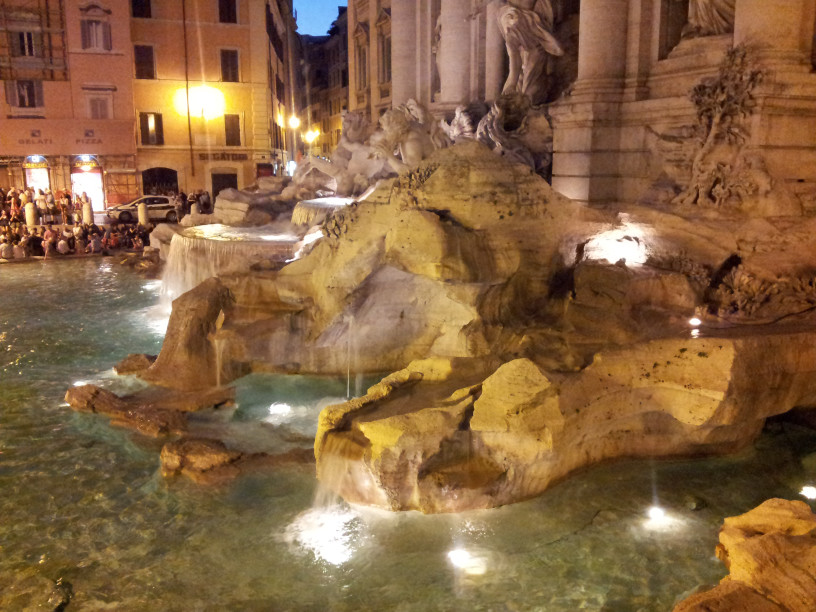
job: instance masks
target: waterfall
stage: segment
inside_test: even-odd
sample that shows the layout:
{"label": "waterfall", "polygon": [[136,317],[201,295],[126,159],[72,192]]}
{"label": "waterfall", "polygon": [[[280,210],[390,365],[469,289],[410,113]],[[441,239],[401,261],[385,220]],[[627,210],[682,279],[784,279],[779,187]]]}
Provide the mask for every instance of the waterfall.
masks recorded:
{"label": "waterfall", "polygon": [[292,257],[297,235],[276,232],[270,227],[250,228],[244,231],[217,225],[211,225],[188,230],[172,237],[162,282],[162,294],[172,300],[211,277],[225,274],[247,272],[254,263],[269,262],[282,263]]}
{"label": "waterfall", "polygon": [[291,221],[293,225],[310,227],[322,222],[325,218],[337,209],[345,207],[354,202],[354,198],[331,197],[300,201],[296,206],[293,212]]}

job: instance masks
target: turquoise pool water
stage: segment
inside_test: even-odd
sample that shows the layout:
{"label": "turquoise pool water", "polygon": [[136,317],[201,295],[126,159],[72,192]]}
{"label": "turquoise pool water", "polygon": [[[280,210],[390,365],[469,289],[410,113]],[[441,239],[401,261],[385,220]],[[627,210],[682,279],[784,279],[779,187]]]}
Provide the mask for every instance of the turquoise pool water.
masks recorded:
{"label": "turquoise pool water", "polygon": [[[199,611],[233,610],[380,611],[665,611],[696,586],[718,581],[726,571],[712,555],[722,518],[744,512],[771,496],[802,499],[798,490],[816,482],[816,434],[790,426],[771,426],[753,448],[735,457],[696,461],[621,462],[588,469],[536,499],[500,509],[444,516],[394,515],[334,503],[315,507],[316,488],[312,468],[297,466],[249,476],[228,485],[208,489],[183,481],[165,481],[158,472],[158,443],[109,426],[104,418],[70,412],[61,400],[68,385],[89,380],[121,391],[139,383],[113,376],[109,367],[130,352],[158,352],[163,332],[157,285],[103,259],[43,262],[0,267],[0,610],[33,610],[48,600],[52,582],[60,578],[72,584],[74,596],[67,610]],[[232,413],[202,418],[195,426],[253,450],[309,443],[321,405],[345,395],[347,381],[254,375],[238,382],[238,408]],[[647,512],[655,503],[666,511],[665,521],[649,520]],[[705,500],[705,508],[691,511],[691,499]]]}

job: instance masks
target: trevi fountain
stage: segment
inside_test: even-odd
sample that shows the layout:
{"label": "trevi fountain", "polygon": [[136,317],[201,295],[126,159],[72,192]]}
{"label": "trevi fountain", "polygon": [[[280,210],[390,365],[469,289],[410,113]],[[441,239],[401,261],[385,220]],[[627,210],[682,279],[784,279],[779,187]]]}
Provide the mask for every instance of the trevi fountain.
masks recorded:
{"label": "trevi fountain", "polygon": [[391,1],[391,18],[405,26],[393,39],[395,105],[374,125],[360,111],[346,114],[342,141],[330,159],[310,159],[291,177],[262,178],[251,190],[221,192],[212,215],[193,215],[153,232],[164,263],[160,282],[106,259],[3,268],[0,464],[0,608],[7,610],[218,610],[769,611],[812,612],[816,607],[816,171],[816,79],[813,48],[816,0]]}

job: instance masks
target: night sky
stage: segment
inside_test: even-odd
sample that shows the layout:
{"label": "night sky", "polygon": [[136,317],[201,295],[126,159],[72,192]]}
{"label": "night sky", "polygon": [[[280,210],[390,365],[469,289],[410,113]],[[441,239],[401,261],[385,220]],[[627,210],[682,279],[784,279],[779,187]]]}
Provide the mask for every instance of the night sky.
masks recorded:
{"label": "night sky", "polygon": [[297,14],[298,32],[301,34],[318,35],[322,35],[326,34],[332,22],[337,18],[337,6],[347,6],[347,0],[294,0],[294,8]]}

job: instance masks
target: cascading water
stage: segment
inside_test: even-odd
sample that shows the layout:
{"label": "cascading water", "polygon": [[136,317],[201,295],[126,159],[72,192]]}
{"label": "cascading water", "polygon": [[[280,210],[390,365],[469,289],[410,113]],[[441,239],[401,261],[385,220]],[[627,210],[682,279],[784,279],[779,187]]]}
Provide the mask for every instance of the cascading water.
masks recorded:
{"label": "cascading water", "polygon": [[325,218],[336,210],[346,207],[355,201],[354,198],[332,197],[321,198],[301,201],[296,206],[293,212],[291,221],[293,225],[300,226],[313,226],[323,221]]}
{"label": "cascading water", "polygon": [[266,262],[281,264],[292,257],[299,237],[290,231],[282,231],[278,226],[265,226],[241,229],[218,225],[208,225],[189,229],[173,236],[163,278],[162,295],[171,300],[196,286],[208,278],[220,275],[247,271],[255,264]]}

